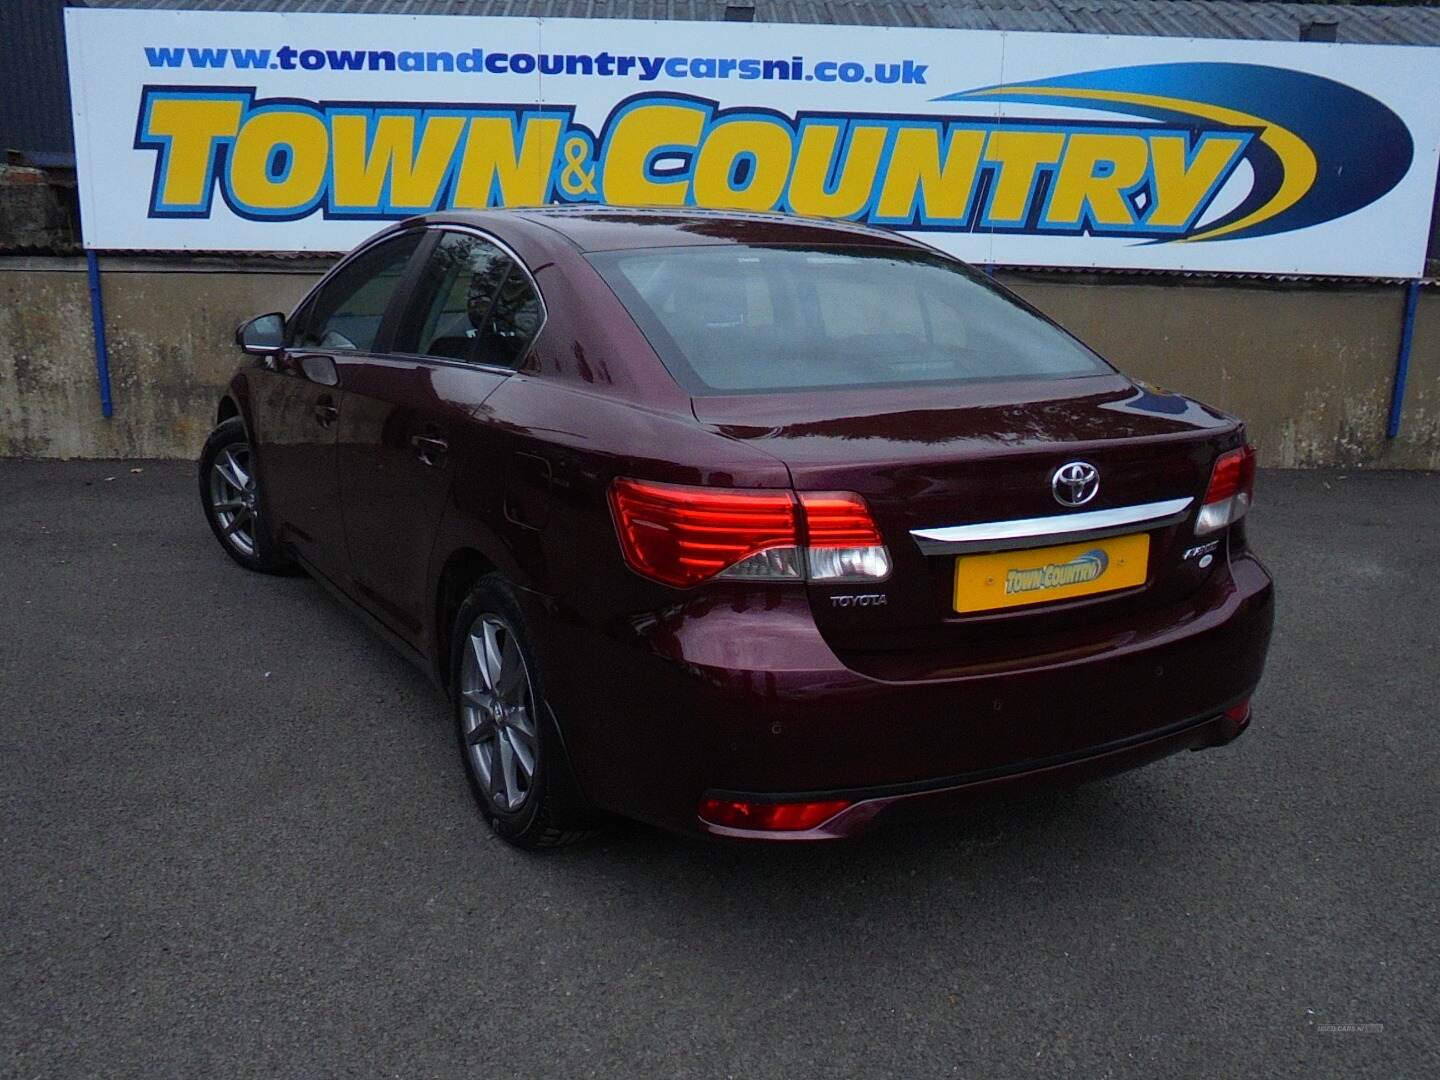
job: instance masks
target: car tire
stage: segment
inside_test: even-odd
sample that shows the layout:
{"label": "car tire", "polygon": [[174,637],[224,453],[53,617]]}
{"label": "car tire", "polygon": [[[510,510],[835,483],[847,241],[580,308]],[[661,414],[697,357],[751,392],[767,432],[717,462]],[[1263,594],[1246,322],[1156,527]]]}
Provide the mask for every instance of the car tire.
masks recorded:
{"label": "car tire", "polygon": [[288,574],[297,572],[293,563],[276,549],[259,519],[258,478],[248,436],[240,417],[233,417],[220,423],[208,437],[198,462],[199,492],[206,519],[224,551],[243,568],[263,573]]}
{"label": "car tire", "polygon": [[519,607],[505,580],[496,573],[482,577],[459,608],[452,636],[451,685],[459,752],[476,805],[497,836],[516,847],[532,851],[564,847],[594,835],[599,822],[579,792],[549,707],[532,643]]}

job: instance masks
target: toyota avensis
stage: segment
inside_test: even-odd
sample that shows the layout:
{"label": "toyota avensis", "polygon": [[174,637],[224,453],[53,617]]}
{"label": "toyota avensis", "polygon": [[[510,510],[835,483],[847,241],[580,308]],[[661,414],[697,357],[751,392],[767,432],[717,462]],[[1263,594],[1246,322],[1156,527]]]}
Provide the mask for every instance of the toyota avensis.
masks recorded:
{"label": "toyota avensis", "polygon": [[427,669],[453,700],[460,752],[480,807],[499,835],[525,848],[557,845],[585,833],[602,810],[721,837],[817,840],[851,836],[878,819],[948,807],[977,792],[1110,773],[1181,751],[1225,744],[1245,729],[1271,635],[1272,583],[1245,540],[1255,461],[1240,422],[1185,397],[1135,383],[1030,307],[964,264],[910,238],[848,225],[764,215],[554,208],[422,216],[384,230],[340,262],[290,315],[261,315],[236,331],[251,360],[230,383],[199,465],[204,510],[226,552],[255,571],[304,568]]}

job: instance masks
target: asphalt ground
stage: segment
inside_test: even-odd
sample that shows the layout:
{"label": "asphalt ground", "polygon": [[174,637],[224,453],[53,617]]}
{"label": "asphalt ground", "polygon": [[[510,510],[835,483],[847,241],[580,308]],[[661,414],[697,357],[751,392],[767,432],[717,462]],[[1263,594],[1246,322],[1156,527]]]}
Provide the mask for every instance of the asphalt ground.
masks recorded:
{"label": "asphalt ground", "polygon": [[0,461],[0,930],[0,1075],[18,1077],[396,1076],[413,1077],[1428,1077],[1440,1076],[1440,802],[1437,798],[1440,563],[1440,475],[1263,473],[1251,540],[1279,580],[1279,621],[1251,732],[1229,748],[1182,756],[1084,788],[974,808],[961,818],[881,831],[857,844],[785,849],[710,845],[632,825],[560,855],[526,856],[491,838],[472,810],[443,700],[424,678],[309,580],[251,576],[224,558],[202,521],[188,464]]}

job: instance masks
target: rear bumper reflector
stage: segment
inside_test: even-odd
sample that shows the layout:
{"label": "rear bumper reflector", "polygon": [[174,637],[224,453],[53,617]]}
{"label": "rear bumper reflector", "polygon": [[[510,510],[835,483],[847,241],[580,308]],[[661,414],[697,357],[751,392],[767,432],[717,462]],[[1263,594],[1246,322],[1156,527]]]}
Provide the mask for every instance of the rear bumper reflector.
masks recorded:
{"label": "rear bumper reflector", "polygon": [[850,805],[849,801],[836,799],[796,802],[771,802],[705,797],[700,803],[698,810],[699,817],[710,825],[739,830],[795,832],[809,830],[832,818]]}

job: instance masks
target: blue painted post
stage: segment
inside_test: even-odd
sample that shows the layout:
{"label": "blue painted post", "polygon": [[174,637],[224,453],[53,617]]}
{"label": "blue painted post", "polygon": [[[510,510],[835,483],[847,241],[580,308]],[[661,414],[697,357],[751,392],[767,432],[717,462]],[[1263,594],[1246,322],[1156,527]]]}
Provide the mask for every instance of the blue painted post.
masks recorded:
{"label": "blue painted post", "polygon": [[1399,435],[1404,395],[1405,391],[1420,289],[1420,280],[1413,280],[1408,283],[1402,327],[1402,333],[1395,373],[1387,429],[1387,438],[1394,439]]}
{"label": "blue painted post", "polygon": [[96,368],[102,415],[107,419],[113,417],[113,408],[108,360],[108,348],[105,329],[104,310],[99,271],[98,260],[93,250],[86,249],[86,256],[95,350]]}

